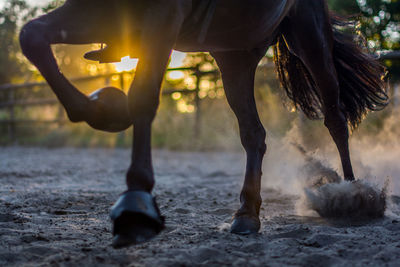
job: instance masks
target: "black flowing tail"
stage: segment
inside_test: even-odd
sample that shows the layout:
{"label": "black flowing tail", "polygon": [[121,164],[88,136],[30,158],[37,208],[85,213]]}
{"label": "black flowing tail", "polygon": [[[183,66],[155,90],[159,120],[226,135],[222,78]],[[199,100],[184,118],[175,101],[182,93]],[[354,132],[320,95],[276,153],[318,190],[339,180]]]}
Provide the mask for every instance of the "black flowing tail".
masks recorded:
{"label": "black flowing tail", "polygon": [[[368,111],[369,110],[374,111],[383,109],[388,104],[387,85],[384,79],[386,70],[374,56],[368,54],[366,46],[361,40],[360,36],[354,33],[354,24],[338,17],[331,15],[331,21],[334,41],[333,48],[333,59],[337,74],[340,90],[340,104],[343,112],[348,122],[352,129],[356,128]],[[309,119],[319,119],[323,117],[322,106],[322,100],[318,92],[317,86],[313,80],[310,73],[301,60],[290,52],[282,35],[279,35],[277,44],[274,49],[274,60],[279,78],[288,96],[293,102],[296,107],[301,109]]]}

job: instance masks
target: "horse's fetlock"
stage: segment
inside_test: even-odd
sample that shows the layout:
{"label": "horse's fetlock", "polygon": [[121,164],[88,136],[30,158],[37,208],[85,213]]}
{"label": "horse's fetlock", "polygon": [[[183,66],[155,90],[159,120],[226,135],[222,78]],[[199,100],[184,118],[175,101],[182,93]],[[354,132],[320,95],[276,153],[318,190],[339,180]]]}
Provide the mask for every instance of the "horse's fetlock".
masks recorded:
{"label": "horse's fetlock", "polygon": [[250,202],[258,206],[260,206],[262,201],[259,191],[255,186],[249,186],[245,184],[242,189],[240,196],[241,201],[244,202]]}
{"label": "horse's fetlock", "polygon": [[127,175],[128,176],[144,178],[148,179],[153,177],[153,175],[152,171],[147,169],[147,168],[134,167],[130,167],[128,170]]}
{"label": "horse's fetlock", "polygon": [[262,199],[260,195],[260,194],[250,191],[243,189],[241,193],[240,199],[242,204],[241,208],[242,212],[250,213],[254,213],[257,215],[259,215],[260,208],[262,203]]}
{"label": "horse's fetlock", "polygon": [[126,177],[128,188],[131,190],[142,190],[150,192],[154,186],[155,182],[153,173],[151,169],[149,169],[142,167],[130,167],[127,173]]}
{"label": "horse's fetlock", "polygon": [[87,120],[87,117],[93,115],[93,110],[89,108],[91,107],[91,106],[87,104],[83,105],[84,104],[77,105],[79,104],[74,104],[73,106],[71,105],[67,105],[66,110],[67,115],[69,120],[74,123],[81,122]]}
{"label": "horse's fetlock", "polygon": [[84,120],[82,114],[75,112],[67,112],[67,116],[69,120],[73,123],[75,123],[82,122]]}

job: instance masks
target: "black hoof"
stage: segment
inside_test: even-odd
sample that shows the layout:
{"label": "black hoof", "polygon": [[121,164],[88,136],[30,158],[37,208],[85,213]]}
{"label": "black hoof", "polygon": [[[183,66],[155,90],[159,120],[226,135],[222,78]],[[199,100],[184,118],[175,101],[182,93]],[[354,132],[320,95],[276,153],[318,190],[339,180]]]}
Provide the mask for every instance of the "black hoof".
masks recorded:
{"label": "black hoof", "polygon": [[121,90],[117,88],[113,87],[107,87],[97,90],[89,95],[89,103],[91,108],[86,112],[87,114],[86,122],[93,128],[98,130],[110,132],[119,132],[125,130],[131,126],[132,122],[129,114],[128,105],[128,99],[126,94]]}
{"label": "black hoof", "polygon": [[120,248],[145,242],[151,239],[164,229],[164,218],[161,216],[154,198],[148,192],[134,191],[124,193],[112,208],[110,216],[114,223],[113,232],[113,239],[112,246],[115,248]]}
{"label": "black hoof", "polygon": [[235,216],[231,226],[231,233],[242,235],[246,235],[258,233],[258,232],[260,228],[260,221],[258,217],[258,216],[239,215],[241,216]]}
{"label": "black hoof", "polygon": [[[146,226],[146,219],[138,217],[133,214],[125,213],[127,214],[122,215],[126,218],[121,217],[118,222],[114,224],[114,228],[117,224],[119,226],[115,227],[118,228],[113,238],[112,245],[115,248],[121,248],[142,243],[148,241],[157,235],[160,231],[158,230],[156,225],[152,225],[151,221],[147,221],[148,224]],[[126,224],[124,224],[120,221],[125,220]]]}

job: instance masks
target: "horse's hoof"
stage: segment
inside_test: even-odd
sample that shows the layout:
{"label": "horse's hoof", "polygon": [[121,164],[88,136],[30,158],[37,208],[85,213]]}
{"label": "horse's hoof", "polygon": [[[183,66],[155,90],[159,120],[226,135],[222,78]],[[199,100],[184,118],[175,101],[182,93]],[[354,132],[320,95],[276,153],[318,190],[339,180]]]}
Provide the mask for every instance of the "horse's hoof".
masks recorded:
{"label": "horse's hoof", "polygon": [[258,216],[239,215],[241,216],[235,216],[235,217],[232,223],[230,232],[236,234],[242,235],[246,235],[258,233],[261,224],[259,219]]}
{"label": "horse's hoof", "polygon": [[145,242],[156,236],[160,231],[164,229],[164,219],[161,215],[154,199],[150,193],[139,191],[128,191],[122,195],[112,208],[110,215],[113,222],[113,242],[112,244],[114,248],[120,248]]}
{"label": "horse's hoof", "polygon": [[120,227],[119,233],[114,235],[112,245],[115,248],[121,248],[142,243],[148,241],[157,235],[160,232],[154,228],[156,227],[151,227],[148,225],[141,225],[136,222],[135,216],[132,216],[131,219],[132,224],[124,227]]}
{"label": "horse's hoof", "polygon": [[99,130],[111,132],[117,132],[122,131],[128,128],[132,125],[128,109],[128,103],[126,94],[122,91],[117,88],[111,87],[106,87],[96,91],[89,95],[89,103],[91,108],[88,116],[87,123],[93,128]]}

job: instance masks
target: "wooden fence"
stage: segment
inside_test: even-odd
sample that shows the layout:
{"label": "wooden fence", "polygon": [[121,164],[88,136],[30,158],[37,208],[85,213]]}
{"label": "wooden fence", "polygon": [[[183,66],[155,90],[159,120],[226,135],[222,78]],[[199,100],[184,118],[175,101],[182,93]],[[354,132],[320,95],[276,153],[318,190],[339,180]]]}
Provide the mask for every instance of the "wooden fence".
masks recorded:
{"label": "wooden fence", "polygon": [[[56,124],[63,125],[67,120],[65,114],[64,109],[55,97],[49,98],[32,99],[32,100],[17,99],[16,94],[18,90],[32,90],[33,88],[37,88],[50,90],[48,84],[45,82],[34,82],[36,83],[8,84],[0,85],[0,94],[7,94],[7,101],[3,102],[0,101],[0,111],[5,110],[8,112],[8,119],[0,119],[0,126],[6,126],[8,129],[8,135],[10,142],[14,143],[17,142],[17,125],[22,124]],[[170,96],[175,93],[188,94],[194,94],[195,115],[194,130],[195,137],[200,131],[201,109],[201,99],[199,95],[201,80],[206,77],[209,79],[210,77],[217,79],[219,75],[218,70],[205,71],[201,71],[198,65],[194,67],[170,68],[166,72],[179,71],[186,72],[190,75],[195,77],[195,87],[193,91],[187,88],[175,89],[177,88],[163,88],[162,93],[163,96]],[[16,107],[28,108],[35,106],[41,106],[44,105],[59,105],[57,119],[47,120],[22,119],[16,117]],[[134,72],[122,72],[83,77],[69,79],[74,83],[94,81],[104,79],[104,86],[109,86],[112,78],[117,76],[120,83],[119,86],[125,93],[128,89],[125,83],[125,76],[129,76],[133,77],[135,73]]]}
{"label": "wooden fence", "polygon": [[[10,142],[16,142],[18,124],[27,124],[31,123],[35,124],[39,123],[46,124],[64,124],[66,120],[63,107],[61,106],[56,98],[45,98],[29,100],[17,99],[15,94],[19,90],[24,90],[36,88],[48,88],[47,82],[39,82],[35,83],[11,84],[0,85],[0,94],[8,94],[7,101],[5,102],[0,102],[0,110],[8,110],[8,119],[0,119],[0,126],[5,125],[8,127],[8,134]],[[194,67],[174,68],[168,68],[166,72],[177,71],[187,72],[196,78],[194,91],[187,88],[178,89],[174,88],[163,88],[162,95],[166,95],[169,96],[175,93],[188,94],[194,94],[195,115],[194,130],[195,138],[200,132],[201,109],[200,86],[201,80],[205,77],[217,79],[220,76],[218,70],[205,71],[201,71],[199,65]],[[21,119],[16,117],[16,107],[21,107],[25,108],[42,105],[59,105],[59,110],[57,118],[52,120],[33,120]],[[126,92],[127,88],[124,82],[124,78],[127,74],[133,78],[134,72],[120,72],[118,73],[113,73],[93,76],[83,77],[71,79],[72,82],[86,82],[104,79],[105,86],[109,85],[111,77],[119,76],[120,88]],[[388,60],[386,59],[396,60],[400,59],[400,51],[390,51],[388,52],[378,53],[377,56],[380,60]],[[260,67],[270,69],[274,67],[272,63],[269,62]],[[393,87],[399,91],[399,85]]]}

